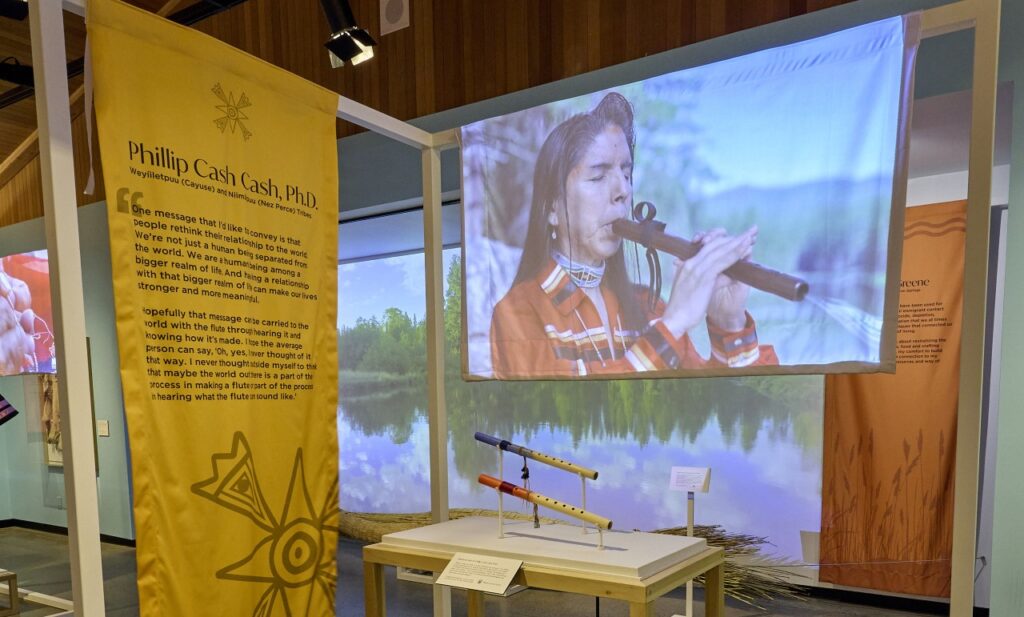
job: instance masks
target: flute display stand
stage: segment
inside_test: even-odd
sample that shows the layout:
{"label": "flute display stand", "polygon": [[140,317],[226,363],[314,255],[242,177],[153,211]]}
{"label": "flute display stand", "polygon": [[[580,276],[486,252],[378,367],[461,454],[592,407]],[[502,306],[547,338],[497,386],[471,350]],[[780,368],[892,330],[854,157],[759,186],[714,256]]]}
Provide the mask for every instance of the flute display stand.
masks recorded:
{"label": "flute display stand", "polygon": [[[670,490],[687,492],[687,537],[693,538],[694,532],[695,492],[707,493],[709,489],[710,477],[710,468],[673,467],[671,472],[669,486]],[[687,581],[685,595],[685,611],[684,615],[677,614],[672,617],[694,617],[693,606],[693,581]]]}
{"label": "flute display stand", "polygon": [[[495,491],[498,498],[497,518],[498,526],[498,538],[502,540],[505,536],[504,527],[505,523],[504,518],[504,493],[496,487]],[[586,511],[586,490],[587,478],[584,473],[577,473],[581,482],[581,508]],[[498,448],[498,464],[499,480],[504,481],[504,456],[505,450]],[[604,532],[599,526],[595,525],[594,528],[598,535],[598,542],[596,548],[599,550],[604,550]],[[586,535],[588,531],[587,521],[580,519],[582,534]],[[534,505],[534,512],[536,517],[536,505]]]}
{"label": "flute display stand", "polygon": [[[523,562],[512,583],[532,588],[588,595],[627,603],[630,617],[651,617],[655,600],[696,576],[705,574],[705,614],[711,617],[724,617],[723,550],[718,547],[708,547],[704,539],[639,532],[608,531],[608,550],[598,551],[580,539],[579,526],[545,522],[537,529],[528,521],[507,521],[505,528],[505,540],[495,541],[493,522],[489,517],[467,517],[385,535],[380,543],[363,547],[364,601],[366,617],[386,616],[383,566],[414,567],[433,572],[441,572],[456,553],[464,553],[513,559]],[[467,604],[469,617],[483,617],[483,592],[467,591]]]}

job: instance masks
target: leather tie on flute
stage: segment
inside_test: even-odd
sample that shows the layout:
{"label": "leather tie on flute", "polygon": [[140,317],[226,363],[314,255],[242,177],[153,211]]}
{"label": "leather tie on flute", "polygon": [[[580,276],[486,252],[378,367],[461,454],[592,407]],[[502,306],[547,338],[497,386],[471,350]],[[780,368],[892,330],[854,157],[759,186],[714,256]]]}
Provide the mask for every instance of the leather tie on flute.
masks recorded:
{"label": "leather tie on flute", "polygon": [[567,515],[576,519],[588,522],[603,530],[608,530],[612,528],[612,521],[608,519],[568,504],[558,501],[508,482],[503,481],[486,474],[480,474],[478,478],[479,483],[502,492],[525,500],[529,502]]}
{"label": "leather tie on flute", "polygon": [[[684,260],[691,258],[698,253],[702,245],[664,232],[665,223],[653,219],[636,222],[620,218],[612,223],[613,232],[624,238],[645,246],[666,252]],[[739,261],[723,272],[728,276],[752,287],[792,301],[802,301],[807,294],[809,287],[806,281],[750,261]]]}
{"label": "leather tie on flute", "polygon": [[544,463],[570,472],[582,475],[590,480],[597,480],[598,472],[571,462],[535,451],[520,445],[515,444],[481,432],[475,432],[475,439],[483,443],[494,446],[500,449]]}

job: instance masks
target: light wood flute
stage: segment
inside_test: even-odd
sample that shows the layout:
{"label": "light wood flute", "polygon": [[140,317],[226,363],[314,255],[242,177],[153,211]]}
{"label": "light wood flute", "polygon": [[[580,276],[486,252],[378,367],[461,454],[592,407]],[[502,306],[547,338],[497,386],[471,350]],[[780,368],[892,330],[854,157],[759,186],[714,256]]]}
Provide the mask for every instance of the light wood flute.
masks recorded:
{"label": "light wood flute", "polygon": [[535,451],[520,445],[480,432],[475,432],[475,439],[479,441],[509,452],[586,477],[591,480],[597,480],[598,472],[565,460]]}
{"label": "light wood flute", "polygon": [[608,519],[568,504],[563,503],[540,494],[499,479],[486,474],[480,474],[478,478],[479,483],[498,490],[504,493],[523,499],[528,502],[560,512],[577,519],[588,522],[603,530],[608,530],[612,528],[612,521]]}

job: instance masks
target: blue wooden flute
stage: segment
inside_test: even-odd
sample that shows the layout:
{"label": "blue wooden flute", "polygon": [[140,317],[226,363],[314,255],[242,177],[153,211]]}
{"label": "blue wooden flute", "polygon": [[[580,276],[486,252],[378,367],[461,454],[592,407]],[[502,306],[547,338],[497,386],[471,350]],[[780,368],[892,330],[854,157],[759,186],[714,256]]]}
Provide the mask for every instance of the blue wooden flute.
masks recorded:
{"label": "blue wooden flute", "polygon": [[540,453],[520,445],[515,444],[481,432],[475,432],[475,439],[479,441],[506,451],[581,475],[592,480],[597,480],[598,472],[556,457]]}

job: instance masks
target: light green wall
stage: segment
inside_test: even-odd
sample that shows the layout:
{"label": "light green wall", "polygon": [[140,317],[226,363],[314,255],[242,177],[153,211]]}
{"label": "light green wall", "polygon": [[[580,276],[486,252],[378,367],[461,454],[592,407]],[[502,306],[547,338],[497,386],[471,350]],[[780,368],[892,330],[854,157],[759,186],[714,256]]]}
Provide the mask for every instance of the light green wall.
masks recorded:
{"label": "light green wall", "polygon": [[[0,521],[12,518],[10,498],[8,464],[8,449],[6,441],[6,435],[11,432],[21,432],[24,421],[22,413],[0,427]],[[6,397],[10,396],[14,393],[6,391],[3,383],[4,379],[0,377],[0,393]]]}
{"label": "light green wall", "polygon": [[1024,358],[1020,352],[1024,347],[1024,328],[1022,322],[1024,305],[1024,214],[1014,211],[1024,200],[1024,41],[1020,36],[1024,23],[1024,3],[1020,0],[1002,0],[1000,79],[1015,82],[1016,88],[1014,104],[1013,141],[1007,238],[1000,389],[993,539],[991,598],[991,617],[1020,617],[1024,612],[1024,482],[1024,414],[1022,408],[1024,397]]}
{"label": "light green wall", "polygon": [[[109,421],[110,437],[99,437],[97,442],[100,471],[98,478],[101,533],[122,538],[135,538],[132,526],[126,437],[117,354],[105,204],[101,202],[78,209],[86,315],[86,333],[90,341],[96,419]],[[0,492],[9,495],[9,505],[0,500],[0,518],[12,518],[53,525],[66,526],[66,515],[62,472],[57,468],[47,468],[43,462],[42,438],[31,414],[23,412],[0,430]],[[0,243],[4,254],[45,248],[45,234],[42,219],[0,228]],[[19,409],[25,409],[23,377],[0,377],[0,391]]]}

